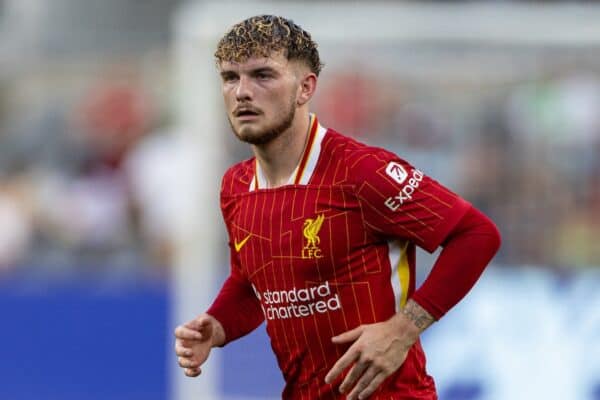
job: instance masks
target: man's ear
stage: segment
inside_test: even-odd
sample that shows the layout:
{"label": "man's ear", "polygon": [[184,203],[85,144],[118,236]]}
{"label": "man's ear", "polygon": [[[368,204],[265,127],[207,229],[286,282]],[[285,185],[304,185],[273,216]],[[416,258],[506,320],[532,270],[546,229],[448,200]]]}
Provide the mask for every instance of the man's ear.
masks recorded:
{"label": "man's ear", "polygon": [[304,74],[304,75],[301,79],[299,87],[299,92],[297,100],[297,105],[301,106],[309,102],[316,90],[317,84],[317,76],[313,72],[309,72]]}

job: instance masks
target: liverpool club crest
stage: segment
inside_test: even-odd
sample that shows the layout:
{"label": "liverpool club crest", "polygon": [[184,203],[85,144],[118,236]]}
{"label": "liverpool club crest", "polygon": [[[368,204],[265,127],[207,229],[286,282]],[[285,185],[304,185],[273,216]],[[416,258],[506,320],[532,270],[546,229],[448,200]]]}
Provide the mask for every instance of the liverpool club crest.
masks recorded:
{"label": "liverpool club crest", "polygon": [[320,242],[320,238],[318,235],[324,220],[324,214],[321,214],[314,219],[310,218],[305,220],[303,227],[303,233],[306,243],[302,250],[302,258],[305,259],[322,258],[323,256],[321,250],[319,246]]}

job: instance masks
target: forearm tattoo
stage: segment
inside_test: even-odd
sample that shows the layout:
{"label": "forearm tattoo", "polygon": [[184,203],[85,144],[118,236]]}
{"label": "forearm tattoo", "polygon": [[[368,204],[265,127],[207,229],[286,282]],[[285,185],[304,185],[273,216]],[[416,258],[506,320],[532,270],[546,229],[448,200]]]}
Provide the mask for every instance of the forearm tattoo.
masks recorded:
{"label": "forearm tattoo", "polygon": [[408,300],[405,306],[401,311],[408,319],[412,321],[416,327],[423,331],[432,324],[435,320],[426,310],[422,308],[419,304],[412,300]]}

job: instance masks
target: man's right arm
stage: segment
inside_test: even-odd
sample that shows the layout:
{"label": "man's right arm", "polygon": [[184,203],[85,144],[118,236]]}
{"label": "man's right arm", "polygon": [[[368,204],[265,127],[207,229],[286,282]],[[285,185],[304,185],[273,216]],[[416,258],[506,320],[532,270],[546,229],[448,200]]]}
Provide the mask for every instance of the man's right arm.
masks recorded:
{"label": "man's right arm", "polygon": [[225,335],[225,339],[221,346],[249,333],[260,325],[264,319],[264,316],[260,302],[256,296],[251,285],[243,271],[239,254],[235,249],[233,227],[233,222],[240,203],[234,194],[247,190],[248,184],[239,179],[240,175],[244,175],[244,166],[237,165],[232,167],[225,173],[221,184],[220,205],[223,218],[229,238],[230,264],[230,273],[212,304],[206,312],[213,317],[222,325]]}
{"label": "man's right arm", "polygon": [[176,342],[175,349],[179,364],[183,369],[186,376],[195,377],[201,374],[201,366],[207,359],[212,348],[222,346],[250,332],[260,325],[264,318],[261,306],[250,284],[241,274],[238,267],[232,257],[231,274],[226,280],[211,307],[204,313],[192,320],[178,327],[175,331]]}
{"label": "man's right arm", "polygon": [[251,332],[259,326],[264,320],[264,315],[260,303],[255,294],[249,282],[235,270],[238,266],[232,265],[232,271],[230,275],[226,280],[213,303],[207,311],[207,313],[215,318],[221,325],[225,335],[225,339],[221,345],[224,345]]}
{"label": "man's right arm", "polygon": [[[194,319],[178,327],[175,331],[176,340],[175,349],[179,363],[187,376],[194,377],[200,374],[200,366],[204,363],[213,347],[220,347],[250,332],[258,327],[264,319],[261,305],[253,290],[252,286],[242,271],[239,256],[230,240],[229,246],[230,252],[230,273],[212,304],[207,311]],[[221,187],[220,206],[230,239],[232,215],[237,207],[237,202],[232,196],[235,190],[241,190],[248,185],[237,181],[234,177],[239,171],[233,166],[224,175]]]}

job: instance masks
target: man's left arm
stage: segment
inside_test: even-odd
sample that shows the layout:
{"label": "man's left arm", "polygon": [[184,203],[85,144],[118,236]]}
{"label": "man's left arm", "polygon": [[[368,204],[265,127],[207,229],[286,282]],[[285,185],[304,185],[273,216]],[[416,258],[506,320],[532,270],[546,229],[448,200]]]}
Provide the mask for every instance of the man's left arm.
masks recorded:
{"label": "man's left arm", "polygon": [[449,233],[442,244],[443,248],[430,273],[423,284],[410,298],[403,309],[387,321],[361,326],[337,336],[332,339],[334,343],[353,343],[327,374],[326,382],[331,383],[347,368],[352,366],[338,389],[343,393],[349,393],[347,399],[364,399],[371,395],[383,381],[400,367],[406,358],[410,348],[418,339],[420,334],[436,320],[440,318],[466,295],[475,283],[500,246],[500,235],[494,223],[483,214],[471,206]]}

